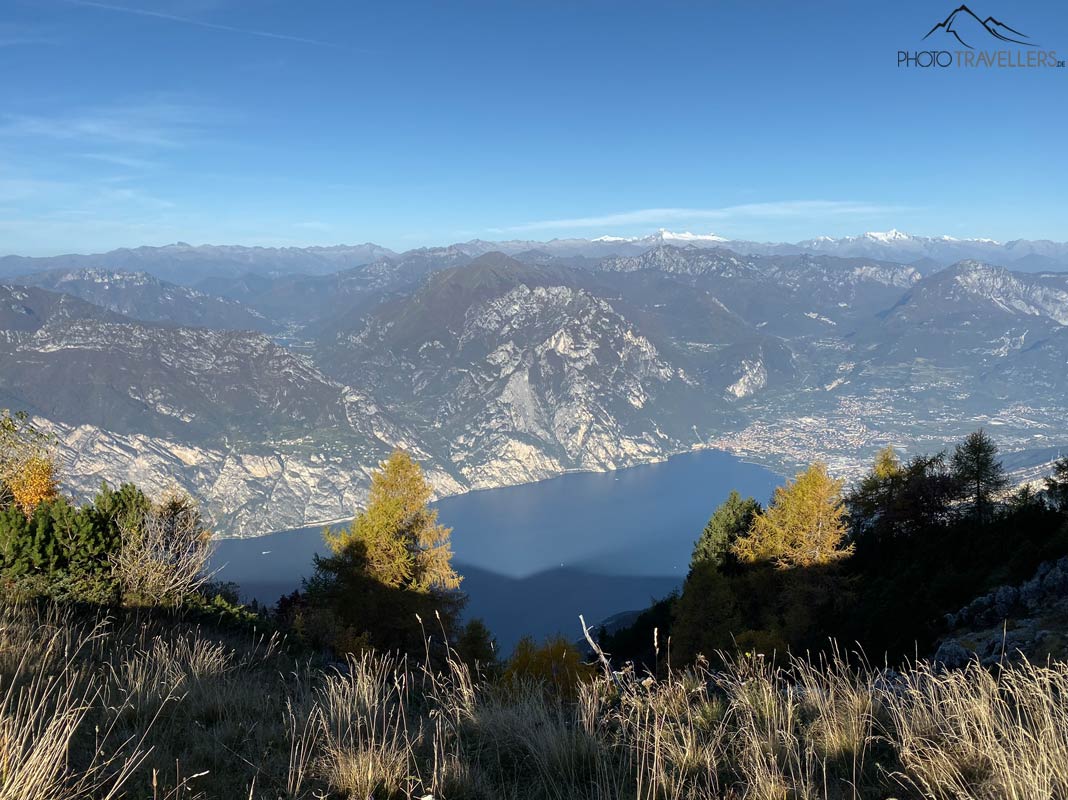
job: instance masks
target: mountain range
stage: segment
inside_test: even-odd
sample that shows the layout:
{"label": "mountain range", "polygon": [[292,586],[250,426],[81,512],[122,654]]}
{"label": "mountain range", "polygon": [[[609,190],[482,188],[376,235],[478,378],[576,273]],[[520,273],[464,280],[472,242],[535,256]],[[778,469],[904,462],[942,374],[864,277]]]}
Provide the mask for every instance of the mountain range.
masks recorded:
{"label": "mountain range", "polygon": [[113,255],[0,260],[3,269],[22,273],[0,281],[0,406],[27,410],[57,435],[68,487],[89,493],[104,475],[132,479],[154,491],[176,482],[202,497],[222,534],[251,535],[350,516],[366,492],[369,473],[392,448],[405,447],[424,463],[439,495],[532,481],[569,471],[614,469],[702,447],[720,447],[784,472],[819,457],[840,474],[853,477],[876,449],[890,442],[908,452],[933,451],[980,425],[990,426],[1017,469],[1032,469],[1068,447],[1068,273],[1034,269],[1068,254],[1065,244],[916,238],[895,232],[754,249],[716,237],[659,233],[651,237],[464,244],[392,254],[369,245],[356,248],[140,248]]}
{"label": "mountain range", "polygon": [[0,256],[0,278],[7,279],[53,270],[67,271],[94,268],[126,272],[145,272],[163,280],[187,286],[203,285],[211,292],[220,279],[236,282],[286,275],[326,276],[370,264],[407,264],[398,268],[418,272],[418,263],[436,259],[444,252],[471,258],[490,252],[499,252],[529,260],[546,257],[582,260],[633,255],[664,245],[707,249],[724,248],[743,255],[798,255],[804,253],[876,259],[915,266],[926,271],[969,259],[1026,272],[1068,270],[1068,242],[1018,239],[1002,243],[991,239],[917,236],[894,230],[838,238],[820,237],[793,243],[774,243],[733,240],[712,234],[697,234],[664,230],[642,237],[603,236],[590,239],[517,240],[491,241],[476,239],[443,247],[421,248],[400,253],[375,244],[283,248],[176,244],[159,247],[126,248],[93,255],[73,254],[44,257]]}

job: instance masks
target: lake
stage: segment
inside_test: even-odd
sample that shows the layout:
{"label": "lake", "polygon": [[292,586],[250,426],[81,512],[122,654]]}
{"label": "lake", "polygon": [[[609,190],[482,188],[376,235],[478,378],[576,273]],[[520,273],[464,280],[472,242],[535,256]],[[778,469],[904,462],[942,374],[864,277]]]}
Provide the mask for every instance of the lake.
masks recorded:
{"label": "lake", "polygon": [[[559,631],[572,640],[582,636],[577,616],[581,613],[591,625],[617,613],[643,608],[680,585],[686,573],[693,544],[714,509],[734,488],[765,503],[781,479],[765,468],[743,462],[725,452],[706,450],[677,456],[665,462],[604,473],[573,473],[533,484],[474,492],[437,501],[440,522],[453,528],[454,563],[465,578],[463,588],[470,598],[465,615],[483,617],[506,653],[524,633],[542,637]],[[214,558],[221,579],[239,583],[244,597],[271,604],[282,594],[293,591],[311,571],[312,556],[323,548],[321,526],[277,533],[258,538],[221,540]]]}

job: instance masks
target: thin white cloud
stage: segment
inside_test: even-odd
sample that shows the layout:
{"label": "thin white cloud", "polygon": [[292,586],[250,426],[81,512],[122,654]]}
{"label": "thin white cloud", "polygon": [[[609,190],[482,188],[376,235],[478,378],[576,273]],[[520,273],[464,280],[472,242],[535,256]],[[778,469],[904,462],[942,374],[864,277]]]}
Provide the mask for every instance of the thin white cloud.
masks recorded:
{"label": "thin white cloud", "polygon": [[738,220],[836,217],[874,215],[903,212],[905,207],[853,201],[801,200],[744,204],[714,208],[649,208],[592,216],[533,221],[488,230],[495,233],[535,231],[559,229],[600,229],[642,225],[655,225],[692,222],[729,222]]}
{"label": "thin white cloud", "polygon": [[175,204],[168,200],[151,195],[137,188],[131,187],[123,187],[103,186],[98,189],[96,204],[102,206],[135,207],[151,207],[159,209],[167,209],[174,208]]}
{"label": "thin white cloud", "polygon": [[142,170],[151,169],[157,166],[156,162],[141,158],[116,154],[102,153],[83,153],[79,154],[81,158],[136,170]]}
{"label": "thin white cloud", "polygon": [[63,181],[47,180],[33,178],[11,177],[0,176],[0,202],[7,203],[20,203],[24,201],[52,195],[69,189],[72,184]]}
{"label": "thin white cloud", "polygon": [[6,176],[0,175],[0,204],[13,204],[23,209],[23,214],[40,218],[53,218],[59,216],[79,216],[105,209],[112,211],[119,218],[134,211],[139,213],[147,209],[168,209],[174,207],[174,203],[164,198],[158,197],[135,186],[117,185],[113,182],[97,180],[78,181],[72,180],[47,180],[30,177]]}
{"label": "thin white cloud", "polygon": [[4,22],[0,22],[0,48],[41,45],[54,45],[59,43],[58,39],[52,36],[43,35],[39,29]]}
{"label": "thin white cloud", "polygon": [[8,37],[0,36],[0,48],[24,46],[45,45],[53,45],[58,43],[59,40],[42,37],[22,36],[24,37]]}
{"label": "thin white cloud", "polygon": [[199,127],[201,118],[208,112],[192,106],[168,102],[152,102],[49,116],[10,114],[0,116],[0,136],[44,138],[73,141],[78,140],[95,143],[133,145],[142,147],[165,148],[179,147],[188,136]]}
{"label": "thin white cloud", "polygon": [[305,37],[220,24],[153,10],[117,5],[89,0],[67,0],[69,4],[138,16],[148,17],[208,29],[263,38],[342,49],[352,49],[337,43]]}

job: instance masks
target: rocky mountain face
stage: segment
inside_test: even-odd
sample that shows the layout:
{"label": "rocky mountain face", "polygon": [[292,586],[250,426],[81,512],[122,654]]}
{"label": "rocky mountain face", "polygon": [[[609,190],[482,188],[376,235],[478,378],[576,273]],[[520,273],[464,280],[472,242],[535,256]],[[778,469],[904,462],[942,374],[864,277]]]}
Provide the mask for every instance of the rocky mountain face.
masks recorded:
{"label": "rocky mountain face", "polygon": [[275,432],[332,424],[345,419],[342,387],[326,378],[313,365],[259,333],[154,325],[139,322],[64,295],[31,288],[3,287],[5,336],[0,337],[0,384],[7,404],[59,422],[92,424],[118,432],[182,437],[195,442],[218,436],[236,436],[253,439]]}
{"label": "rocky mountain face", "polygon": [[1002,321],[1032,317],[1037,322],[1050,322],[1062,326],[1068,324],[1068,274],[1021,274],[975,261],[963,261],[950,268],[931,276],[919,283],[892,310],[891,315],[919,320],[935,316],[965,313],[998,315]]}
{"label": "rocky mountain face", "polygon": [[723,248],[706,249],[659,246],[638,256],[605,259],[598,267],[602,271],[663,273],[710,292],[747,321],[782,336],[791,338],[799,333],[818,334],[841,323],[868,317],[896,300],[903,291],[921,278],[914,268],[898,264],[860,259],[840,259],[809,255],[781,256],[745,256]]}
{"label": "rocky mountain face", "polygon": [[0,284],[0,328],[4,333],[4,339],[0,340],[12,345],[33,334],[49,322],[59,322],[80,319],[96,319],[104,321],[118,321],[121,316],[71,296],[42,290],[34,287]]}
{"label": "rocky mountain face", "polygon": [[117,313],[147,322],[235,330],[277,331],[278,325],[262,313],[245,304],[160,280],[144,272],[119,272],[95,269],[43,272],[16,279],[20,284],[39,287],[79,298]]}
{"label": "rocky mountain face", "polygon": [[996,426],[997,441],[1022,470],[1068,443],[1064,427],[1068,344],[1068,281],[1062,273],[1020,273],[971,261],[925,275],[909,264],[808,253],[741,254],[705,238],[670,242],[622,242],[632,250],[604,257],[527,248],[513,257],[475,245],[433,248],[379,258],[324,274],[276,274],[280,250],[244,274],[205,264],[195,290],[144,274],[76,270],[30,276],[26,285],[0,286],[0,406],[28,410],[60,436],[69,485],[88,493],[103,474],[156,488],[174,480],[203,498],[223,534],[250,535],[350,516],[366,490],[368,472],[394,447],[405,447],[424,463],[439,494],[525,482],[576,469],[603,470],[654,460],[697,447],[718,446],[785,472],[820,457],[841,475],[854,476],[875,449],[889,442],[910,452],[935,451],[980,425]]}
{"label": "rocky mountain face", "polygon": [[[102,481],[133,481],[153,495],[179,485],[203,500],[221,535],[252,535],[350,518],[366,497],[371,471],[391,450],[367,430],[355,435],[339,427],[330,440],[298,439],[260,442],[257,446],[230,445],[221,440],[192,445],[186,440],[140,434],[122,434],[87,424],[70,425],[37,418],[37,423],[57,438],[65,485],[76,493],[89,497],[98,490]],[[441,494],[462,492],[465,488],[429,463],[428,474]]]}
{"label": "rocky mountain face", "polygon": [[988,380],[994,385],[1002,387],[1002,391],[1018,394],[1028,393],[1035,398],[1048,398],[1051,405],[1056,406],[1060,398],[1068,396],[1068,328],[1062,327],[1041,338],[1036,337],[1032,342],[1012,353],[1011,358],[1004,358],[990,370]]}
{"label": "rocky mountain face", "polygon": [[914,363],[917,359],[954,370],[962,364],[981,368],[980,381],[989,390],[1039,400],[1040,374],[1027,381],[997,380],[999,374],[1010,375],[1030,364],[1051,370],[1050,377],[1064,372],[1068,351],[1063,348],[1063,334],[1068,323],[1068,274],[1026,274],[967,260],[920,281],[895,304],[858,335],[864,351],[880,365]]}
{"label": "rocky mountain face", "polygon": [[466,267],[437,273],[410,298],[387,305],[355,328],[338,327],[322,340],[318,359],[340,380],[364,386],[375,396],[395,398],[389,409],[413,428],[420,426],[431,451],[444,454],[460,479],[476,488],[496,485],[503,472],[519,483],[572,469],[609,469],[676,452],[699,442],[691,425],[711,391],[603,298],[560,275],[526,266],[497,254],[480,257]]}

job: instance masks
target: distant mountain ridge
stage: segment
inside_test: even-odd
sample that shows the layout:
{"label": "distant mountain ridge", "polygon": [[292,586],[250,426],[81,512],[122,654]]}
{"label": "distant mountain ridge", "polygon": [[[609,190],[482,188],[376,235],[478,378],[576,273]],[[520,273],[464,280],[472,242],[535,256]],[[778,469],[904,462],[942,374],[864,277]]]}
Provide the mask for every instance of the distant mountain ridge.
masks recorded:
{"label": "distant mountain ridge", "polygon": [[326,274],[397,254],[376,244],[276,248],[229,245],[195,245],[179,242],[161,247],[122,248],[101,254],[72,254],[37,258],[11,255],[0,257],[0,278],[53,270],[74,270],[92,268],[122,271],[142,271],[175,283],[190,285],[208,276],[238,276],[246,274],[273,275],[294,273],[309,274]]}
{"label": "distant mountain ridge", "polygon": [[593,238],[488,241],[476,239],[444,246],[420,248],[400,253],[374,244],[276,248],[179,244],[118,250],[94,255],[67,255],[47,257],[0,256],[0,280],[47,271],[93,269],[129,272],[146,272],[163,280],[238,299],[210,283],[222,279],[233,284],[256,277],[326,276],[375,264],[367,273],[368,280],[394,270],[410,270],[413,279],[424,273],[415,266],[448,252],[456,264],[490,252],[500,252],[529,261],[537,258],[568,259],[575,263],[612,257],[635,256],[664,245],[702,249],[725,248],[742,255],[783,255],[818,254],[850,258],[869,258],[917,266],[925,271],[942,268],[962,260],[971,259],[1028,272],[1068,270],[1068,242],[1023,239],[1001,242],[986,238],[957,238],[949,236],[914,236],[894,229],[838,238],[820,237],[793,243],[758,242],[725,238],[711,233],[672,232],[664,229],[646,236],[628,237],[607,235]]}

